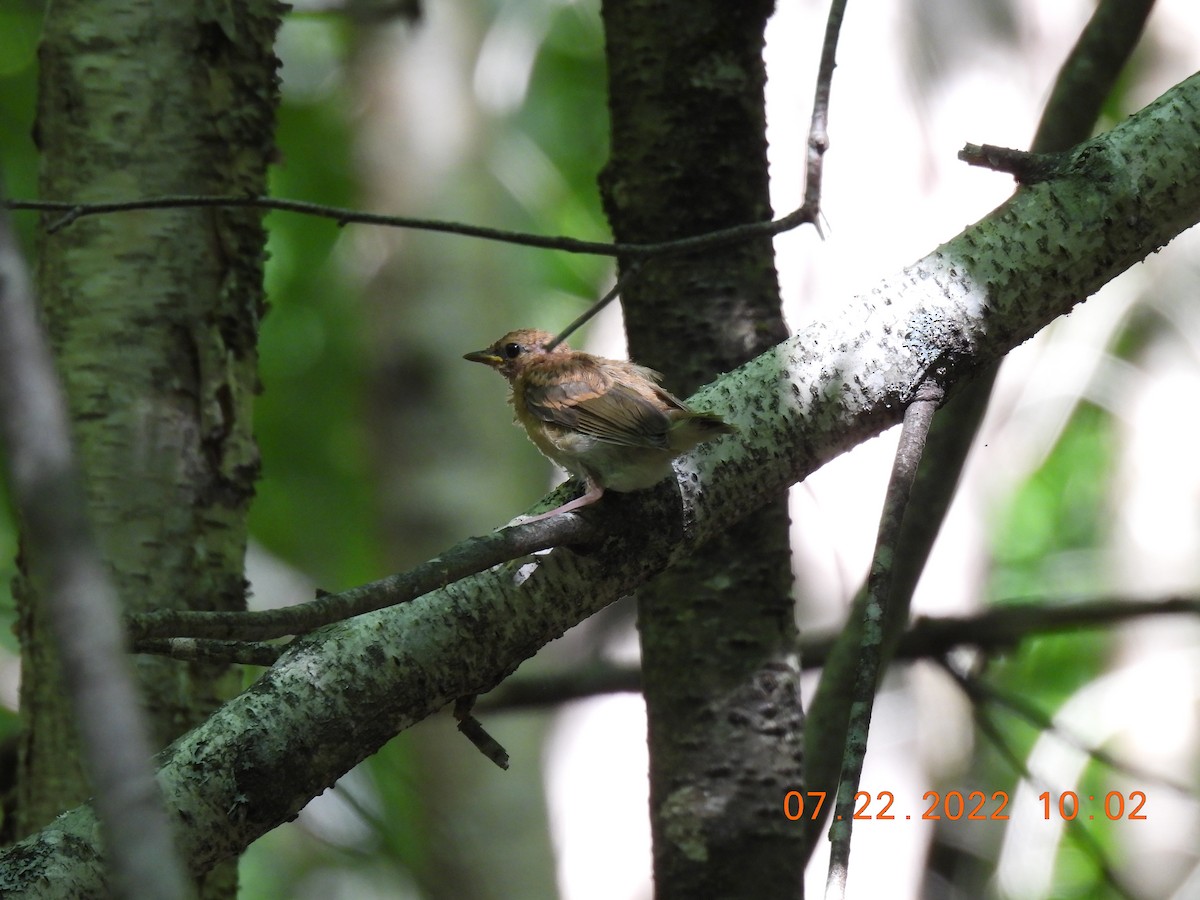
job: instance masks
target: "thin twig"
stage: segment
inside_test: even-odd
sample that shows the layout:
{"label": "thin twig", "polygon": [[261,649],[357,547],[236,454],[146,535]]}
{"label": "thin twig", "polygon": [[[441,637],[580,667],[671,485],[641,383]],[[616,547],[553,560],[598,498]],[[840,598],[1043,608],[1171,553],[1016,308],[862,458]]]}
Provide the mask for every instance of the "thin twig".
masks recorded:
{"label": "thin twig", "polygon": [[[805,195],[803,205],[778,223],[789,223],[772,234],[788,230],[810,221],[822,236],[820,224],[820,205],[824,155],[829,147],[828,124],[832,77],[836,64],[836,51],[847,0],[833,0],[827,20],[815,88],[810,129],[807,144]],[[638,260],[634,258],[609,292],[563,330],[545,349],[550,351],[612,302],[638,273],[640,266]],[[641,257],[651,258],[679,244],[678,240],[656,245],[631,245],[641,247]],[[619,254],[630,255],[629,245],[613,244]],[[663,249],[647,253],[647,247],[657,247]],[[698,249],[697,245],[691,243],[685,249]],[[723,231],[713,232],[712,236],[723,235]],[[758,236],[748,233],[746,237]]]}
{"label": "thin twig", "polygon": [[296,213],[334,220],[338,225],[361,224],[452,234],[517,245],[579,254],[644,258],[707,249],[789,231],[812,220],[807,208],[802,207],[778,219],[739,225],[668,241],[642,244],[587,241],[561,236],[547,236],[441,220],[379,214],[303,201],[269,197],[170,195],[123,201],[89,203],[51,200],[15,200],[4,203],[9,209],[64,213],[62,217],[49,225],[47,231],[52,233],[86,216],[154,209],[223,208],[252,208]]}
{"label": "thin twig", "polygon": [[226,640],[259,640],[301,634],[331,623],[406,602],[465,577],[495,566],[551,547],[585,543],[595,539],[595,531],[584,518],[574,514],[564,514],[536,522],[523,523],[460,542],[441,555],[423,563],[411,570],[335,594],[324,594],[313,601],[284,608],[246,612],[229,612],[186,610],[159,610],[128,616],[127,625],[137,651],[143,649],[140,642],[148,638],[187,637]]}
{"label": "thin twig", "polygon": [[134,652],[168,657],[179,661],[267,666],[271,666],[288,648],[290,642],[275,644],[266,642],[188,638],[145,638],[135,642],[132,648]]}
{"label": "thin twig", "polygon": [[49,349],[38,324],[32,290],[6,213],[0,211],[0,418],[9,487],[22,527],[22,556],[41,603],[46,605],[66,688],[80,735],[113,876],[112,895],[130,898],[182,898],[191,894],[150,764],[152,748],[136,685],[124,651],[116,594],[87,519],[85,494],[70,442],[67,410]]}
{"label": "thin twig", "polygon": [[842,772],[834,810],[835,818],[830,830],[832,846],[825,896],[829,900],[844,898],[847,879],[855,795],[859,788],[877,682],[882,666],[882,649],[896,542],[934,412],[943,399],[943,389],[935,381],[924,381],[905,412],[899,444],[885,498],[868,585],[868,598],[865,606],[858,667],[843,757]]}
{"label": "thin twig", "polygon": [[823,157],[829,146],[828,128],[829,106],[833,73],[836,66],[836,51],[847,0],[832,0],[822,47],[822,53],[818,68],[807,148],[804,209],[808,211],[814,225],[821,234],[819,219],[823,172]]}
{"label": "thin twig", "polygon": [[544,346],[545,350],[550,351],[571,336],[576,330],[589,321],[625,290],[642,269],[644,263],[637,261],[632,261],[620,275],[612,288],[599,300],[590,306],[587,310],[568,325],[551,341]]}

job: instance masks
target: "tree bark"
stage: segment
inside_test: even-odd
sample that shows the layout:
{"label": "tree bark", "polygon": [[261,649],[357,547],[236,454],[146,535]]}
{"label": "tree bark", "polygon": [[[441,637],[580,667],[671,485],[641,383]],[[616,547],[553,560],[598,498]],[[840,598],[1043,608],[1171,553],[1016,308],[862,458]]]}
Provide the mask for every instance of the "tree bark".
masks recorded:
{"label": "tree bark", "polygon": [[[638,591],[638,616],[650,749],[650,795],[657,897],[797,897],[802,885],[801,831],[777,813],[781,792],[801,784],[802,717],[791,582],[789,521],[786,492],[782,493]],[[622,242],[657,242],[771,217],[765,137],[763,30],[775,4],[679,3],[609,0],[602,5],[607,47],[613,155],[600,181],[615,239]],[[707,252],[666,258],[649,263],[622,293],[630,357],[663,372],[667,387],[684,394],[778,342],[786,335],[770,238],[763,238]]]}
{"label": "tree bark", "polygon": [[[123,605],[132,611],[159,608],[243,609],[246,518],[259,458],[251,432],[251,402],[257,387],[256,331],[263,311],[262,266],[265,235],[257,212],[177,209],[89,219],[52,233],[40,231],[37,278],[46,327],[62,374],[86,484],[89,512]],[[94,201],[161,194],[264,193],[277,93],[273,44],[280,6],[270,1],[214,7],[200,3],[61,0],[48,7],[42,44],[36,138],[42,157],[38,190],[43,198]],[[32,832],[89,795],[44,615],[32,584],[21,573],[17,578],[22,656],[20,771],[9,823],[16,835]],[[158,747],[194,726],[240,686],[238,675],[222,665],[188,665],[140,656],[137,668]],[[229,866],[210,895],[233,895],[236,874]]]}

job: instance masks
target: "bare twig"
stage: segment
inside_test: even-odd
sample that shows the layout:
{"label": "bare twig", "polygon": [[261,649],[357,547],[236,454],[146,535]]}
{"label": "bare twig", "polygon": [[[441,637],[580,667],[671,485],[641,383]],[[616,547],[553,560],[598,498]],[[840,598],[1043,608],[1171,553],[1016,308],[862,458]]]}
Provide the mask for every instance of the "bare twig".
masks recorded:
{"label": "bare twig", "polygon": [[829,832],[832,844],[826,891],[827,900],[845,897],[855,796],[859,786],[877,683],[883,664],[882,652],[896,545],[905,511],[934,413],[944,396],[942,387],[934,381],[925,381],[918,387],[916,395],[906,410],[899,443],[887,491],[868,583],[868,598],[865,606],[857,674],[843,756],[842,773],[834,810],[835,819]]}
{"label": "bare twig", "polygon": [[46,607],[95,794],[113,878],[113,895],[128,898],[182,898],[191,894],[150,764],[152,749],[132,673],[125,657],[115,592],[90,529],[81,477],[73,457],[66,408],[49,349],[39,328],[31,288],[6,213],[0,212],[0,417],[10,489],[22,526],[23,551],[28,573]]}
{"label": "bare twig", "polygon": [[536,522],[523,523],[460,542],[442,554],[408,571],[335,594],[327,593],[306,603],[270,610],[227,612],[187,610],[161,610],[131,615],[126,622],[137,651],[144,649],[140,642],[148,638],[187,637],[250,641],[301,634],[328,624],[406,602],[480,571],[551,547],[585,543],[595,538],[595,531],[582,516],[567,513]]}
{"label": "bare twig", "polygon": [[711,248],[764,236],[774,236],[811,222],[820,233],[820,201],[824,155],[828,147],[828,113],[837,44],[847,0],[833,0],[828,18],[816,83],[806,162],[805,198],[801,207],[776,220],[734,226],[675,240],[645,244],[595,242],[560,236],[543,236],[483,226],[422,218],[385,215],[284,198],[180,195],[111,202],[74,203],[69,201],[19,200],[7,202],[9,209],[64,213],[45,228],[51,234],[86,216],[152,209],[235,207],[290,212],[334,220],[340,228],[348,224],[363,224],[452,234],[505,243],[580,254],[622,256],[630,261],[613,289],[570,324],[547,347],[551,350],[608,305],[638,272],[638,260]]}
{"label": "bare twig", "polygon": [[635,260],[629,263],[612,288],[599,300],[590,306],[587,310],[568,325],[551,341],[544,346],[547,351],[552,350],[569,337],[579,328],[585,324],[622,293],[631,281],[638,275],[644,263]]}
{"label": "bare twig", "polygon": [[832,0],[822,47],[822,53],[818,68],[807,148],[804,208],[808,211],[811,220],[820,234],[819,220],[823,171],[823,157],[829,146],[828,129],[829,105],[832,79],[836,63],[836,51],[847,0]]}
{"label": "bare twig", "polygon": [[191,208],[252,208],[295,213],[334,220],[340,227],[349,224],[364,224],[460,235],[492,241],[572,253],[631,258],[643,258],[694,251],[779,234],[818,220],[822,159],[828,145],[827,127],[830,86],[835,65],[835,51],[847,0],[834,0],[830,11],[819,66],[808,147],[806,198],[802,206],[775,220],[738,225],[675,240],[643,244],[596,242],[560,236],[546,236],[451,221],[379,214],[304,201],[258,196],[219,196],[173,195],[108,202],[80,202],[57,200],[11,200],[4,203],[8,210],[54,212],[63,214],[47,226],[47,232],[56,232],[84,217],[141,210]]}
{"label": "bare twig", "polygon": [[502,769],[507,770],[510,764],[509,755],[502,745],[484,729],[482,725],[472,713],[475,702],[475,696],[460,698],[454,705],[454,715],[458,723],[458,730],[486,757]]}
{"label": "bare twig", "polygon": [[967,143],[958,154],[958,158],[970,165],[1012,174],[1017,183],[1032,184],[1053,179],[1062,172],[1064,161],[1068,158],[1062,153],[1038,153],[986,144],[980,145]]}
{"label": "bare twig", "polygon": [[452,234],[517,245],[579,254],[641,258],[696,251],[786,232],[812,220],[805,206],[775,220],[743,224],[669,241],[642,244],[597,242],[558,236],[545,236],[441,220],[378,214],[302,201],[271,197],[170,195],[124,201],[87,203],[51,200],[12,200],[4,204],[9,209],[64,213],[61,218],[47,226],[47,231],[54,232],[85,216],[152,209],[205,208],[250,208],[297,213],[335,221],[338,225],[363,224]]}
{"label": "bare twig", "polygon": [[182,661],[265,666],[271,666],[288,648],[288,643],[273,644],[264,642],[189,638],[146,638],[136,642],[133,647],[134,652],[164,656]]}

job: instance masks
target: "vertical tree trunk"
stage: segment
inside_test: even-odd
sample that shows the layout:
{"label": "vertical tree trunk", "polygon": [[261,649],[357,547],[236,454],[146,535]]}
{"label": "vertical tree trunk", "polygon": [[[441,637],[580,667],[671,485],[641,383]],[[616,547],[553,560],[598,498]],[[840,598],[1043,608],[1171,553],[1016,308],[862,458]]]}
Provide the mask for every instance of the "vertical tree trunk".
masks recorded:
{"label": "vertical tree trunk", "polygon": [[[650,736],[651,804],[657,897],[799,897],[802,888],[801,831],[781,815],[782,796],[801,778],[802,718],[795,642],[786,497],[782,496],[684,564],[675,567],[639,593],[639,624]],[[766,0],[744,4],[607,0],[604,4],[612,125],[612,159],[601,181],[605,204],[618,241],[659,241],[770,217],[765,140],[763,30],[774,5]],[[667,387],[683,395],[786,337],[769,238],[652,262],[626,291],[623,299],[631,357],[665,372]]]}
{"label": "vertical tree trunk", "polygon": [[[259,458],[251,432],[251,402],[257,386],[256,330],[264,308],[262,277],[264,233],[256,211],[169,209],[84,218],[40,239],[37,278],[45,322],[64,379],[94,525],[123,602],[130,610],[151,608],[238,609],[243,607],[246,518]],[[47,199],[103,201],[169,194],[264,194],[278,90],[273,45],[280,6],[268,0],[235,4],[116,0],[58,0],[47,7],[42,47],[36,139],[41,152],[40,195]],[[27,834],[88,795],[42,609],[29,583],[17,575],[23,660],[21,702],[24,725],[18,780],[10,821],[15,835]],[[162,745],[206,716],[223,697],[239,687],[238,676],[226,668],[139,657],[137,667],[157,742]],[[211,880],[210,896],[233,896],[236,870],[231,864]]]}

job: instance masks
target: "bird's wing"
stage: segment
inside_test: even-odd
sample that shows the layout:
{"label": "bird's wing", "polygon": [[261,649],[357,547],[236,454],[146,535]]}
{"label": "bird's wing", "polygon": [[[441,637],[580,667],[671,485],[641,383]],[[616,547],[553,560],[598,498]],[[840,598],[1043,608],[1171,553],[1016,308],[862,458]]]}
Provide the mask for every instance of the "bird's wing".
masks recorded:
{"label": "bird's wing", "polygon": [[[552,384],[537,378],[528,379],[524,392],[524,402],[531,413],[542,421],[571,429],[603,441],[624,446],[666,448],[671,420],[663,406],[673,406],[665,398],[675,399],[656,385],[647,385],[654,393],[648,396],[635,388],[616,380],[603,371],[576,367],[571,371],[558,373]],[[656,403],[659,394],[666,395]]]}

